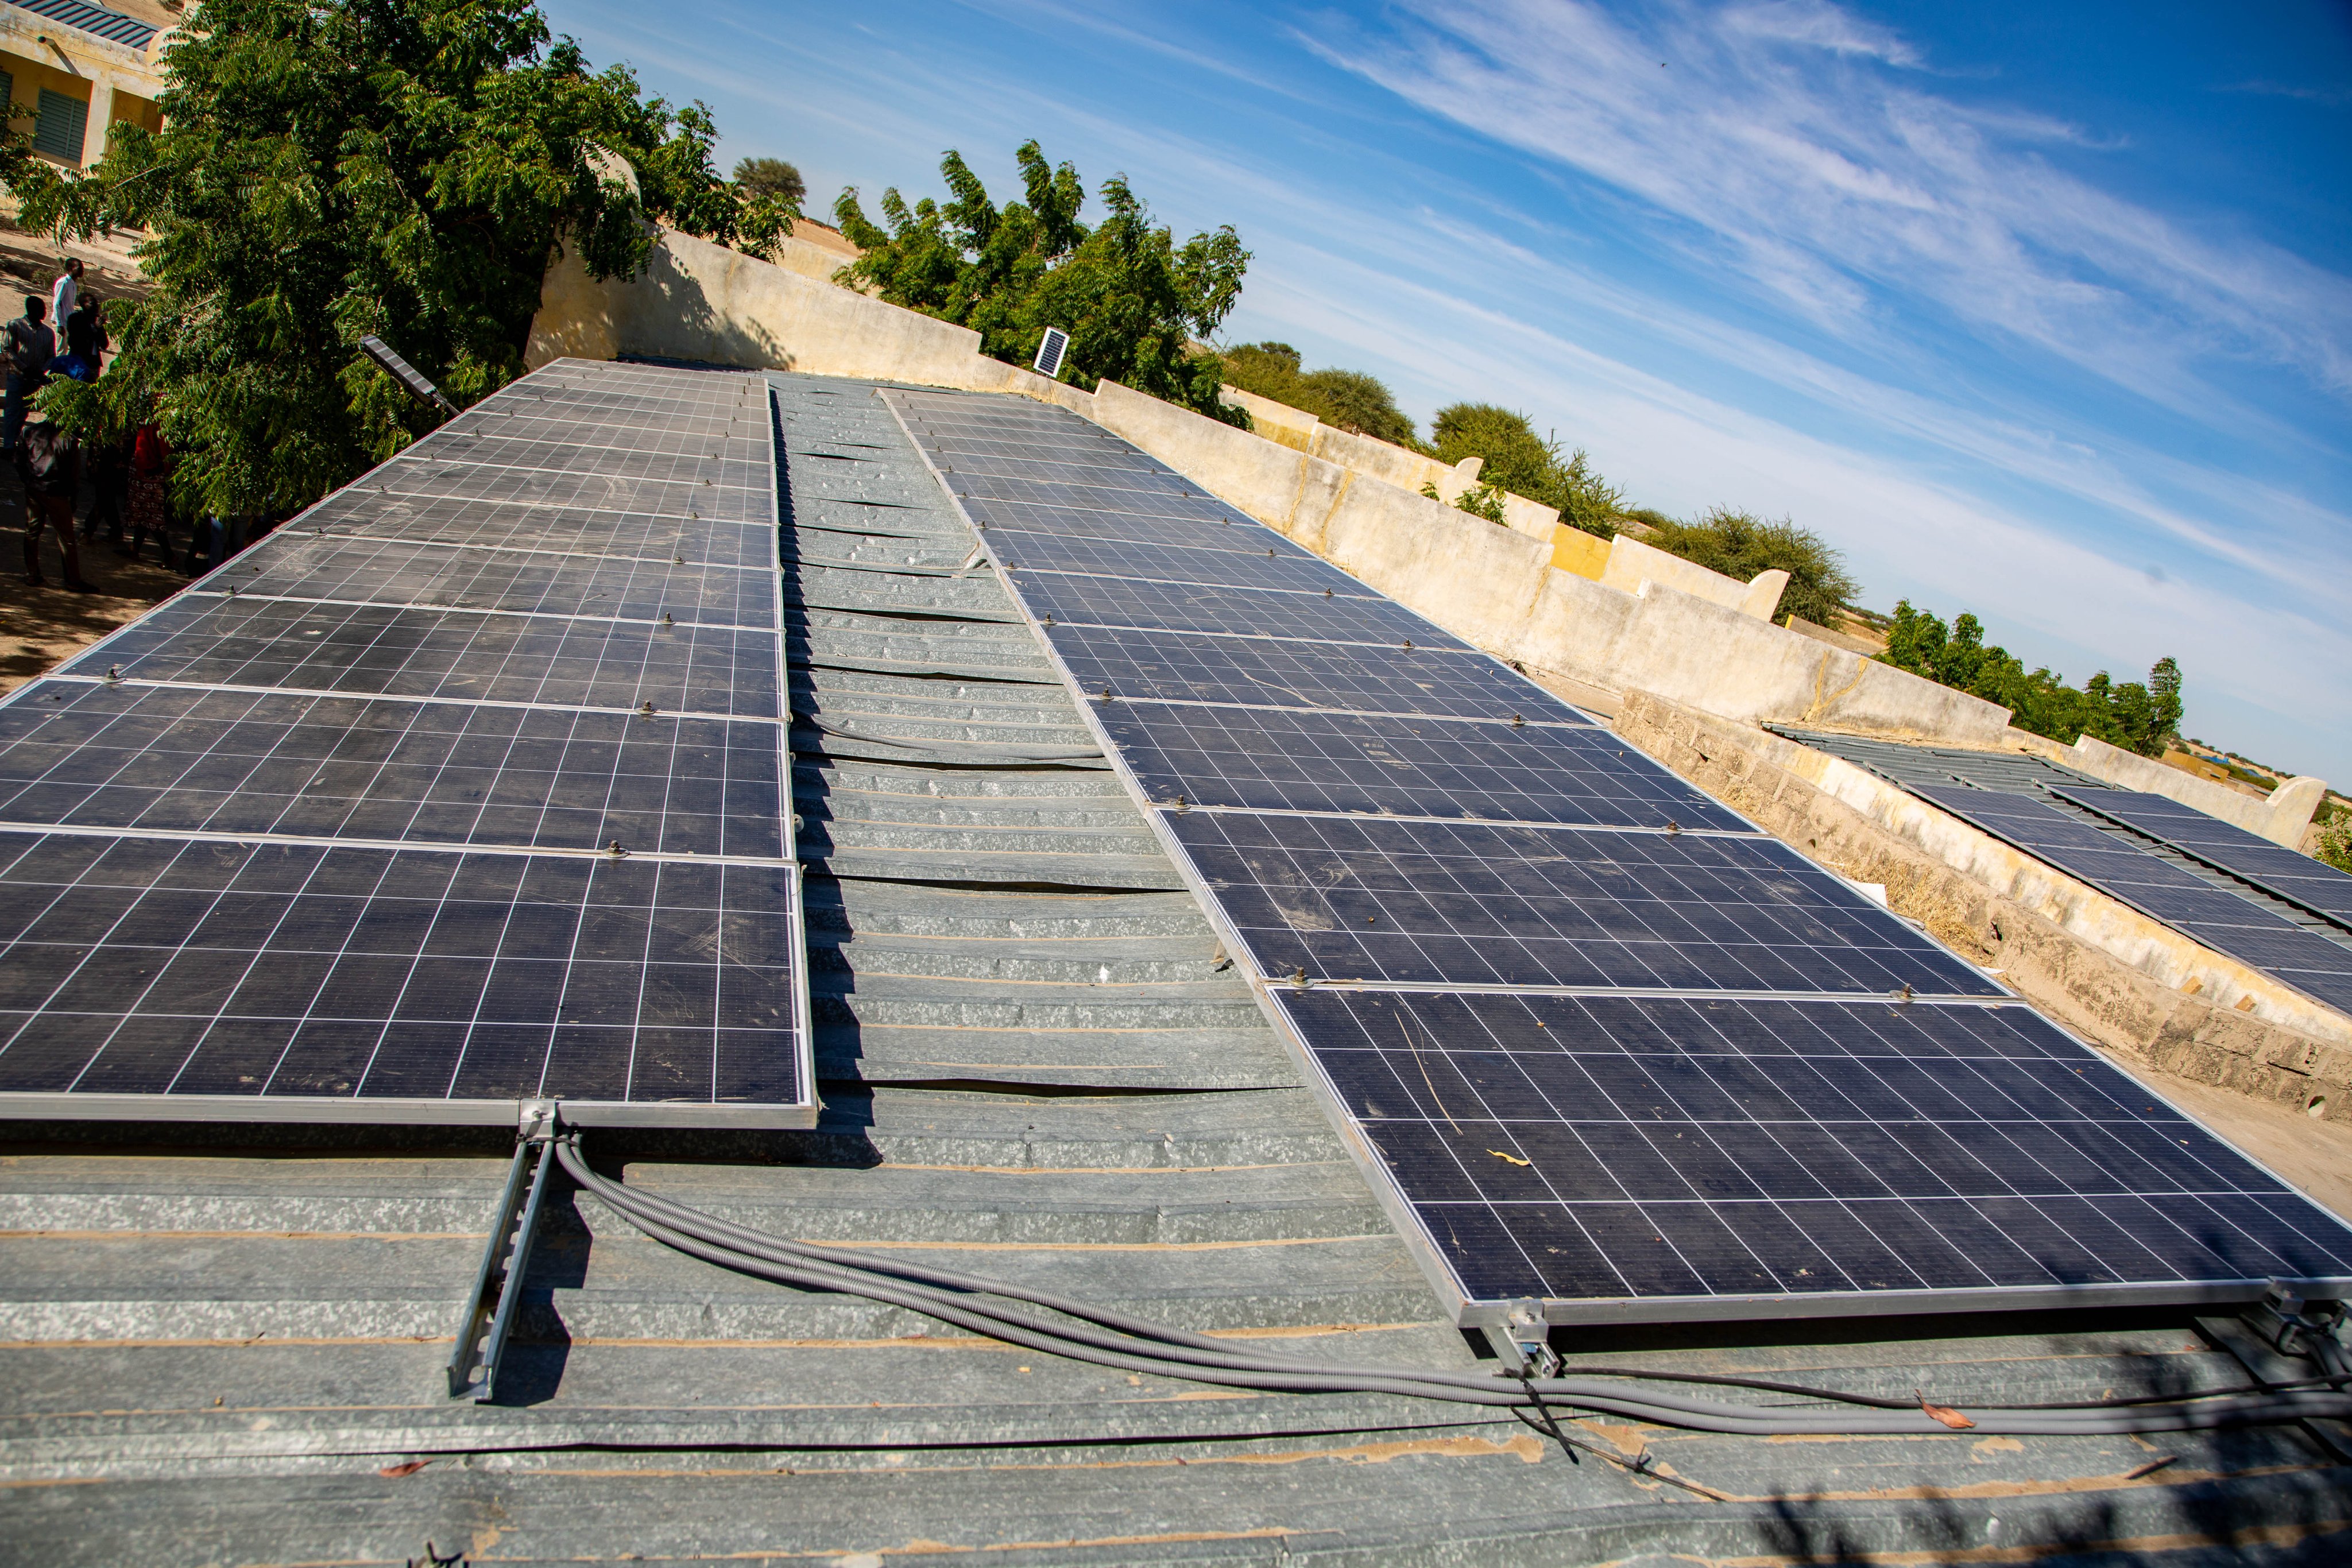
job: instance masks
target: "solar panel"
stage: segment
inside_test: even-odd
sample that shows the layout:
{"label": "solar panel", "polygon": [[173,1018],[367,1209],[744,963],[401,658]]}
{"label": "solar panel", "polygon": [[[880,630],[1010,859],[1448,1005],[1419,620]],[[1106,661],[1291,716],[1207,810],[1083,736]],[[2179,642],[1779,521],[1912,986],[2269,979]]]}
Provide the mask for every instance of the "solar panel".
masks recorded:
{"label": "solar panel", "polygon": [[388,1102],[493,1103],[561,1095],[592,1120],[631,1121],[628,1107],[794,1103],[806,1097],[806,1078],[776,1037],[793,1031],[797,1003],[795,877],[789,863],[732,864],[64,835],[0,829],[0,1093],[227,1097],[263,1115],[290,1101],[296,1115],[337,1100],[362,1113]]}
{"label": "solar panel", "polygon": [[2252,1298],[2273,1279],[2309,1280],[2320,1294],[2352,1284],[2352,1231],[2021,1006],[1444,994],[1276,988],[1328,1090],[1363,1132],[1393,1204],[1432,1239],[1444,1280],[1465,1303],[1537,1297],[1567,1319],[1742,1316]]}
{"label": "solar panel", "polygon": [[1295,591],[1268,591],[1170,581],[1071,574],[1021,572],[1024,597],[1034,615],[1055,622],[1238,636],[1259,635],[1403,646],[1467,649],[1460,641],[1391,601]]}
{"label": "solar panel", "polygon": [[775,626],[717,626],[553,616],[478,608],[464,612],[221,597],[185,592],[65,665],[67,674],[147,681],[634,709],[651,702],[657,710],[772,716],[778,708],[781,640]]}
{"label": "solar panel", "polygon": [[1106,687],[1118,698],[1495,719],[1588,726],[1590,721],[1546,692],[1472,651],[1406,649],[1400,643],[1177,634],[1142,629],[1064,623],[1057,618],[1046,636],[1080,687],[1098,697]]}
{"label": "solar panel", "polygon": [[1117,702],[1090,706],[1147,798],[1159,801],[1255,809],[1374,813],[1606,826],[1745,829],[1741,819],[1594,727],[1530,726],[1328,713]]}
{"label": "solar panel", "polygon": [[582,557],[504,551],[457,551],[407,540],[349,539],[299,533],[272,536],[246,552],[221,579],[240,596],[457,608],[495,607],[504,612],[657,622],[667,615],[675,621],[764,628],[773,623],[776,593],[764,568],[685,562],[670,555]]}
{"label": "solar panel", "polygon": [[1231,517],[1211,520],[1106,480],[1075,415],[1008,399],[886,392],[1007,574],[1256,986],[1272,1000],[1345,1134],[1459,1322],[1491,1324],[1528,1297],[1553,1321],[1634,1320],[2255,1298],[2276,1278],[2337,1293],[2352,1276],[2352,1233],[2013,1000],[1989,977],[1510,671],[1393,607],[1291,591],[1281,544],[1258,581],[1233,568],[1273,532]]}
{"label": "solar panel", "polygon": [[319,696],[177,686],[44,681],[0,711],[0,821],[67,826],[593,850],[618,842],[631,851],[784,858],[783,808],[773,725],[552,708]]}
{"label": "solar panel", "polygon": [[1225,588],[1276,591],[1319,594],[1328,590],[1334,597],[1378,601],[1383,598],[1360,582],[1318,559],[1254,548],[1255,537],[1245,534],[1224,547],[1111,539],[1076,535],[1001,529],[992,542],[1007,570],[1068,573],[1163,582],[1211,584]]}
{"label": "solar panel", "polygon": [[2207,946],[2264,971],[2338,1010],[2352,1011],[2352,947],[2337,944],[2134,846],[2038,799],[1962,789],[1914,786],[1916,793]]}
{"label": "solar panel", "polygon": [[815,1110],[789,803],[772,402],[760,378],[561,361],[499,392],[0,706],[0,1114],[283,1120],[512,1121],[521,1100],[561,1098],[572,1121],[811,1125]]}
{"label": "solar panel", "polygon": [[2069,786],[2053,789],[2053,793],[2133,830],[2157,839],[2188,855],[2341,925],[2352,928],[2352,875],[2168,798],[2132,790]]}
{"label": "solar panel", "polygon": [[1778,841],[1751,836],[1553,829],[1339,817],[1190,811],[1168,824],[1245,944],[1259,974],[1270,978],[1631,991],[2005,995],[1993,982]]}

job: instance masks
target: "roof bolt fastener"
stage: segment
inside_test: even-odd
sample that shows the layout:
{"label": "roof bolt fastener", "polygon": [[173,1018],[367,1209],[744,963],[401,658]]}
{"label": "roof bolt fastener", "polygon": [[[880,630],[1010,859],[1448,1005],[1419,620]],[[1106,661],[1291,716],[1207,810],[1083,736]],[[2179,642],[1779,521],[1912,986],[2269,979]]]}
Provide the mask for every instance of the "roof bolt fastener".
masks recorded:
{"label": "roof bolt fastener", "polygon": [[1665,828],[1666,833],[1671,836],[1679,834],[1681,831],[1678,822],[1670,818]]}
{"label": "roof bolt fastener", "polygon": [[107,681],[110,683],[119,683],[122,678],[119,664],[110,664],[106,676]]}
{"label": "roof bolt fastener", "polygon": [[675,624],[672,617],[668,612],[665,612],[662,617],[662,625],[670,626]]}
{"label": "roof bolt fastener", "polygon": [[1269,559],[1275,559],[1277,552],[1271,547],[1269,547],[1266,552]]}
{"label": "roof bolt fastener", "polygon": [[607,851],[615,859],[626,857],[629,852],[621,841],[616,838],[608,844]]}
{"label": "roof bolt fastener", "polygon": [[1409,638],[1403,641],[1402,645],[1403,649],[1409,651],[1412,649],[1413,645]]}
{"label": "roof bolt fastener", "polygon": [[641,705],[639,711],[642,716],[650,717],[655,716],[656,711],[656,705],[649,700]]}
{"label": "roof bolt fastener", "polygon": [[1897,988],[1894,994],[1895,1000],[1899,1004],[1907,1004],[1913,999],[1914,994],[1912,987],[1906,983]]}
{"label": "roof bolt fastener", "polygon": [[1175,809],[1179,814],[1184,814],[1188,810],[1188,805],[1185,796],[1180,793],[1175,798],[1173,802]]}
{"label": "roof bolt fastener", "polygon": [[1323,596],[1328,600],[1334,596],[1331,589],[1328,587],[1323,591]]}
{"label": "roof bolt fastener", "polygon": [[1288,978],[1290,984],[1296,988],[1303,989],[1307,988],[1307,980],[1303,965],[1295,967]]}
{"label": "roof bolt fastener", "polygon": [[1112,688],[1107,685],[1102,688],[1097,700],[1107,703],[1112,700]]}
{"label": "roof bolt fastener", "polygon": [[1054,619],[1049,612],[1043,618],[1043,625],[1050,627],[1054,624]]}
{"label": "roof bolt fastener", "polygon": [[1525,727],[1525,720],[1521,715],[1515,713],[1511,718],[1512,727]]}

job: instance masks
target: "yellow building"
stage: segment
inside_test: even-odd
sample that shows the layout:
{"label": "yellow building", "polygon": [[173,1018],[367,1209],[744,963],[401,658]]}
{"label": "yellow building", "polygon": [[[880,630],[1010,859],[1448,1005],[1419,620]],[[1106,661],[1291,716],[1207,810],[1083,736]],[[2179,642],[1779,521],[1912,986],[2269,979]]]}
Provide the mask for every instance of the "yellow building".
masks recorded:
{"label": "yellow building", "polygon": [[112,125],[127,121],[160,130],[155,101],[163,89],[161,57],[184,6],[152,0],[111,0],[106,7],[82,0],[0,0],[0,75],[16,130],[31,133],[37,155],[63,167],[88,168],[101,157]]}

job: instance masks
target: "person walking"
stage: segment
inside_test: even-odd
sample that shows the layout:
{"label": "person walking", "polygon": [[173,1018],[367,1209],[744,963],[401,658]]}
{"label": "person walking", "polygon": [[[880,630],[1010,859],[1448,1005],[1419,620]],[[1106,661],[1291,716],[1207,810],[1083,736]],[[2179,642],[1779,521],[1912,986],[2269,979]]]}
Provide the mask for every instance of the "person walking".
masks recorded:
{"label": "person walking", "polygon": [[131,441],[129,483],[130,559],[138,559],[145,539],[152,536],[157,542],[160,557],[167,568],[173,563],[166,481],[171,464],[170,446],[152,420],[140,426]]}
{"label": "person walking", "polygon": [[25,423],[26,401],[41,389],[57,350],[55,334],[45,320],[48,307],[38,296],[26,298],[23,316],[8,323],[5,348],[5,412],[0,412],[0,451],[16,451]]}
{"label": "person walking", "polygon": [[49,319],[61,327],[77,308],[79,300],[80,280],[84,274],[84,264],[80,259],[68,257],[65,262],[54,284],[49,307]]}
{"label": "person walking", "polygon": [[58,426],[44,421],[26,426],[16,450],[16,464],[25,496],[24,549],[26,581],[36,586],[45,585],[37,548],[43,528],[55,529],[62,560],[64,586],[76,592],[97,591],[81,576],[73,512],[81,479],[81,455],[76,439]]}
{"label": "person walking", "polygon": [[113,554],[125,554],[126,502],[131,481],[131,437],[124,436],[97,444],[89,450],[87,466],[92,484],[92,504],[81,525],[81,538],[94,540],[104,536]]}

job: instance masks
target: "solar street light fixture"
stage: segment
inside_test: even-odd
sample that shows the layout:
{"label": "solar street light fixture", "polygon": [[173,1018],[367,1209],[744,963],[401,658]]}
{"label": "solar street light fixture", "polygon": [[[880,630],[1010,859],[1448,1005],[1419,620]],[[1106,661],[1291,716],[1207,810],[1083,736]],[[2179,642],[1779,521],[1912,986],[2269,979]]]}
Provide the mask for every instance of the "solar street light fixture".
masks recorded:
{"label": "solar street light fixture", "polygon": [[368,334],[360,340],[361,348],[417,400],[453,416],[461,412],[437,388],[379,338]]}
{"label": "solar street light fixture", "polygon": [[1066,358],[1069,341],[1069,335],[1060,328],[1049,327],[1045,329],[1034,363],[1034,369],[1040,374],[1051,379],[1057,379]]}

